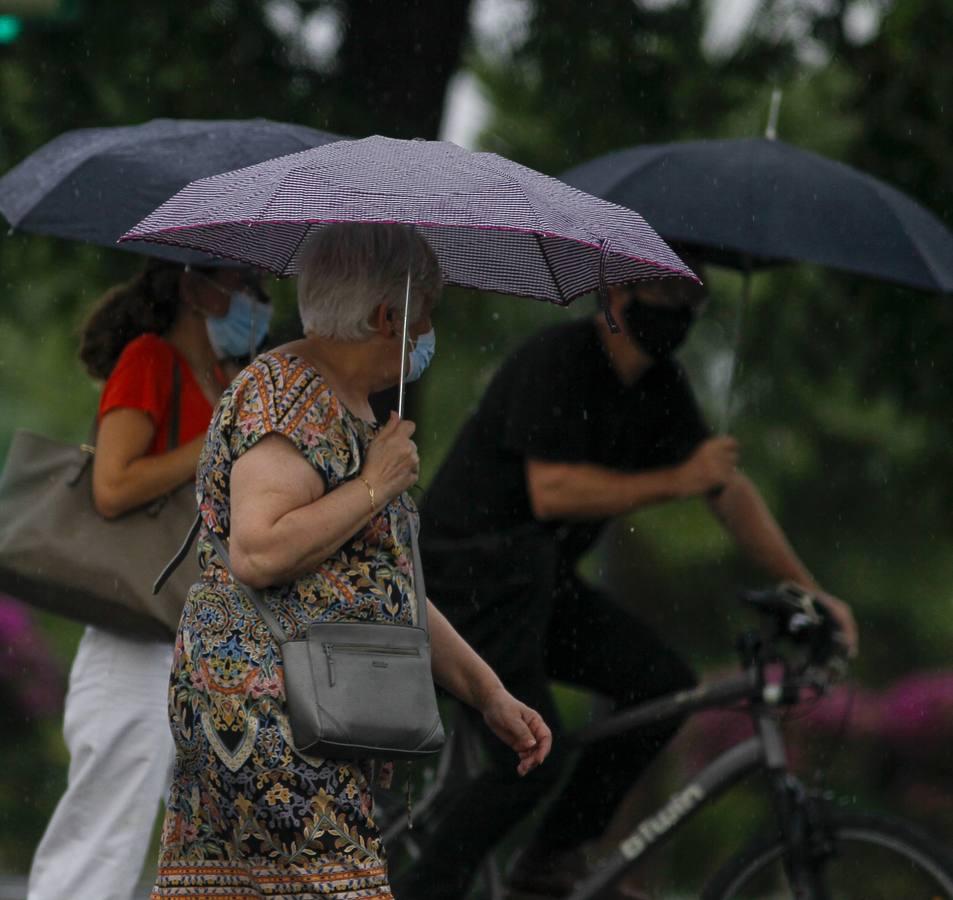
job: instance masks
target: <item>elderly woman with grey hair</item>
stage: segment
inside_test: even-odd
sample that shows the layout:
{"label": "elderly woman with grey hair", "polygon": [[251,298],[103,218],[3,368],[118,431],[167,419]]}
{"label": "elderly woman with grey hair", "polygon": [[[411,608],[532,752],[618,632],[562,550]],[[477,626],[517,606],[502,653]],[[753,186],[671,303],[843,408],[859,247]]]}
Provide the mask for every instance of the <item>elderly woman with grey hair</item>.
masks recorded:
{"label": "elderly woman with grey hair", "polygon": [[[406,492],[417,481],[419,463],[411,423],[393,416],[381,427],[375,423],[367,397],[398,382],[404,347],[401,326],[408,264],[411,271],[410,338],[430,331],[430,316],[443,284],[433,251],[418,234],[401,226],[342,224],[322,229],[303,250],[297,296],[305,337],[262,355],[241,372],[219,401],[198,470],[197,491],[205,529],[199,550],[205,574],[190,592],[177,635],[169,707],[177,751],[154,898],[183,896],[391,898],[384,850],[372,813],[372,766],[366,762],[317,759],[297,752],[290,738],[280,653],[266,626],[210,545],[207,529],[229,540],[233,572],[242,582],[265,591],[266,600],[293,638],[315,621],[358,619],[409,624],[413,605],[409,532],[414,506]],[[481,711],[489,728],[518,754],[517,770],[523,775],[542,762],[550,748],[551,734],[539,715],[509,694],[494,674],[430,604],[433,678],[451,693]]]}

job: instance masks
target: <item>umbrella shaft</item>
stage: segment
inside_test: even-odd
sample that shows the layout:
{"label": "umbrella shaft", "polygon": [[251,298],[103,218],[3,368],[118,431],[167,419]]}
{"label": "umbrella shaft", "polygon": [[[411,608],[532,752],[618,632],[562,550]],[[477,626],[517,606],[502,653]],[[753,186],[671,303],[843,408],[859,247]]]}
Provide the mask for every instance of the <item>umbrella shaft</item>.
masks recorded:
{"label": "umbrella shaft", "polygon": [[740,361],[741,347],[744,329],[744,321],[750,297],[750,268],[745,267],[743,278],[743,286],[740,302],[736,313],[732,353],[719,429],[719,433],[725,434],[730,424],[734,392]]}
{"label": "umbrella shaft", "polygon": [[410,265],[408,265],[403,316],[401,352],[401,363],[398,399],[398,418],[403,419],[405,388],[409,318],[409,310],[411,279]]}

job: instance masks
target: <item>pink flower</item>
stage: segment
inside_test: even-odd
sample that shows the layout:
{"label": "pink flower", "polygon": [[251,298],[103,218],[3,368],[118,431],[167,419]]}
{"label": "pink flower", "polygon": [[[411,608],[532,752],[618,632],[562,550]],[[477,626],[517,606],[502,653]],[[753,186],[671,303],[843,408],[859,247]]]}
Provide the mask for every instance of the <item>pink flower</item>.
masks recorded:
{"label": "pink flower", "polygon": [[252,697],[257,699],[262,696],[268,696],[277,698],[281,696],[282,692],[282,682],[276,673],[272,673],[269,677],[263,677],[259,669],[257,676],[252,682],[250,686],[250,693]]}
{"label": "pink flower", "polygon": [[953,742],[953,673],[940,671],[932,673],[917,673],[906,677],[895,683],[883,696],[883,733],[886,740],[902,751],[919,755],[930,754],[950,747]]}
{"label": "pink flower", "polygon": [[198,691],[209,692],[210,686],[204,668],[200,666],[193,666],[189,674],[190,682],[193,688]]}
{"label": "pink flower", "polygon": [[883,714],[882,699],[877,693],[856,686],[840,685],[829,694],[805,707],[803,718],[798,713],[800,727],[808,732],[831,735],[843,734],[850,739],[863,739],[876,738],[882,731]]}
{"label": "pink flower", "polygon": [[13,707],[6,711],[30,719],[57,715],[61,709],[64,684],[63,671],[26,606],[9,596],[0,594],[0,689]]}

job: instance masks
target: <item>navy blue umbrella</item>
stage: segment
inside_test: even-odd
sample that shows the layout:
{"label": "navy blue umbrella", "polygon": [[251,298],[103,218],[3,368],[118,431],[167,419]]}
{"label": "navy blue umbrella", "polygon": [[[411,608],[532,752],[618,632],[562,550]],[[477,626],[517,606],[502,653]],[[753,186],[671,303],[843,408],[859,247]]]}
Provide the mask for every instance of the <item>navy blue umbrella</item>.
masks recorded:
{"label": "navy blue umbrella", "polygon": [[[118,238],[159,205],[191,181],[340,140],[338,136],[302,126],[261,119],[243,120],[190,120],[158,119],[136,126],[80,129],[64,133],[41,147],[0,178],[0,212],[14,229],[116,248]],[[189,249],[132,242],[118,245],[123,249],[185,263],[209,263],[210,255]]]}
{"label": "navy blue umbrella", "polygon": [[693,248],[708,261],[740,270],[745,277],[735,325],[735,344],[720,421],[722,431],[728,426],[745,312],[750,294],[750,273],[757,269],[789,262],[809,262],[921,290],[945,293],[953,292],[953,235],[936,216],[893,186],[849,166],[771,138],[688,141],[645,145],[605,154],[564,172],[560,177],[570,185],[641,213],[665,240]]}
{"label": "navy blue umbrella", "polygon": [[665,240],[695,246],[709,261],[746,271],[785,262],[809,262],[926,291],[953,293],[953,235],[935,215],[894,187],[857,169],[777,140],[753,139],[689,141],[640,146],[603,155],[570,169],[560,177],[568,184],[620,205],[637,210]]}

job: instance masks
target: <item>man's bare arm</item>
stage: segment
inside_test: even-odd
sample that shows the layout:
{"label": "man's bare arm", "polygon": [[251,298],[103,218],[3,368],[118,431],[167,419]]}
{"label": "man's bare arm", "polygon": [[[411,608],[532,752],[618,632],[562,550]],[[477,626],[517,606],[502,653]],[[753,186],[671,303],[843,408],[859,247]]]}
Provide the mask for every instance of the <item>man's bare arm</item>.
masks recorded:
{"label": "man's bare arm", "polygon": [[721,436],[704,441],[685,462],[678,465],[637,472],[626,472],[591,463],[567,463],[528,459],[526,463],[526,483],[533,515],[540,520],[580,520],[606,518],[626,513],[641,507],[680,498],[702,495],[726,483],[733,473],[738,458],[737,443],[733,438]]}
{"label": "man's bare arm", "polygon": [[710,496],[708,502],[713,513],[734,538],[739,546],[751,560],[771,577],[780,581],[792,581],[816,593],[820,601],[827,607],[841,628],[851,653],[855,655],[858,645],[858,628],[850,607],[838,598],[823,591],[798,556],[753,483],[743,473],[737,472],[719,494]]}

